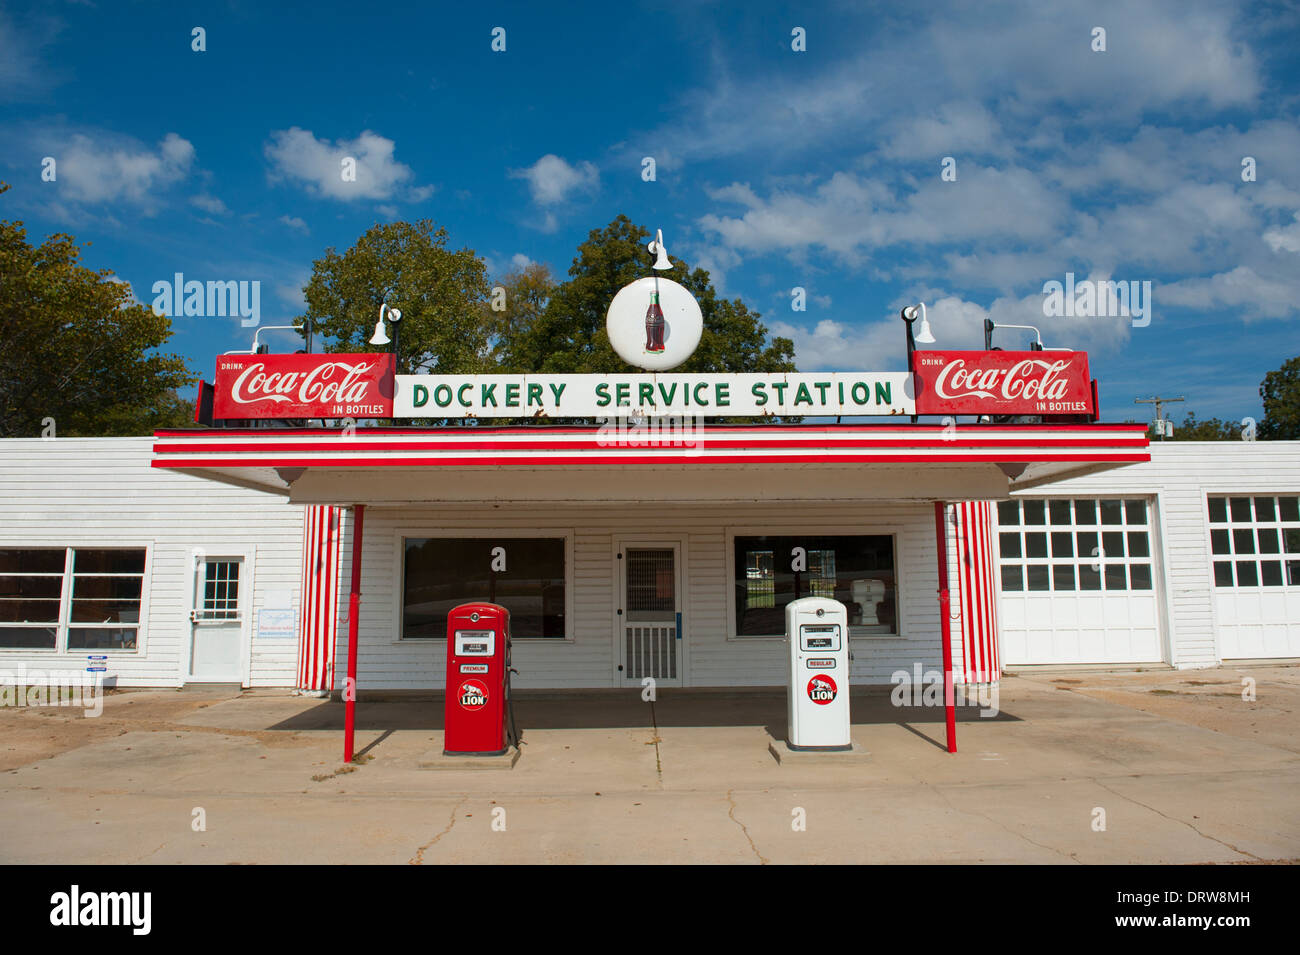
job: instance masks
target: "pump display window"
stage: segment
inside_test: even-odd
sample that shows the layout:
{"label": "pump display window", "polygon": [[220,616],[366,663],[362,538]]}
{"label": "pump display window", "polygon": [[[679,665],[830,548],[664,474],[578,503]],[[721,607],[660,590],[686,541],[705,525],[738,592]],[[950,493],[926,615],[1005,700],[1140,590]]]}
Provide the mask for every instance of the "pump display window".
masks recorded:
{"label": "pump display window", "polygon": [[842,602],[848,610],[850,635],[897,634],[897,619],[894,538],[890,535],[865,536],[738,536],[733,541],[735,576],[735,635],[740,636],[779,636],[785,632],[785,605],[800,597],[823,596]]}
{"label": "pump display window", "polygon": [[565,546],[564,538],[482,538],[404,538],[402,633],[403,639],[446,639],[447,613],[457,605],[470,601],[487,601],[502,605],[510,611],[513,638],[562,638],[566,637]]}

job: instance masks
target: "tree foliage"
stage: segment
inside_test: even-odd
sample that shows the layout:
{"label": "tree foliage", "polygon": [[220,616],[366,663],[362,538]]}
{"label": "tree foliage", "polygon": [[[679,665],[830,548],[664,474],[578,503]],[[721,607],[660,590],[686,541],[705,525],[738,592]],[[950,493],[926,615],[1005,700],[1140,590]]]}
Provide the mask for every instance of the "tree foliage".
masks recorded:
{"label": "tree foliage", "polygon": [[532,263],[502,276],[496,285],[501,289],[502,308],[496,309],[493,304],[484,307],[484,320],[489,328],[492,341],[492,359],[501,372],[530,372],[528,346],[531,330],[541,322],[557,285],[548,266],[542,263]]}
{"label": "tree foliage", "polygon": [[385,302],[401,311],[399,370],[403,373],[480,373],[492,370],[489,324],[484,320],[488,288],[483,260],[468,248],[453,251],[447,247],[447,232],[426,219],[415,223],[399,222],[375,225],[341,256],[331,247],[314,263],[313,274],[305,289],[306,315],[316,332],[327,336],[325,350],[336,352],[363,352],[389,349],[368,344],[379,316],[379,306]]}
{"label": "tree foliage", "polygon": [[175,390],[195,381],[181,357],[156,352],[171,336],[171,319],[135,302],[129,285],[114,280],[111,270],[92,270],[79,264],[81,251],[72,235],[54,234],[38,247],[29,244],[21,222],[0,221],[0,437],[77,436],[117,436],[147,434],[160,427],[192,426],[192,403],[182,400]]}
{"label": "tree foliage", "polygon": [[1287,361],[1278,369],[1267,374],[1261,383],[1260,390],[1265,418],[1259,423],[1257,437],[1263,440],[1300,440],[1300,355]]}
{"label": "tree foliage", "polygon": [[1218,441],[1241,440],[1241,426],[1233,421],[1210,418],[1198,421],[1194,412],[1188,412],[1180,425],[1175,426],[1172,441]]}

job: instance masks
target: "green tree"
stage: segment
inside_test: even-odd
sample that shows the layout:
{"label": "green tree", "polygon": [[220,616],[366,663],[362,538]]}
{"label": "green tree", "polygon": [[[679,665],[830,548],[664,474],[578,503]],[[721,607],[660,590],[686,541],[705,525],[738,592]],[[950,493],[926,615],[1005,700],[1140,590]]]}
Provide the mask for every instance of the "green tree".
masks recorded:
{"label": "green tree", "polygon": [[1280,368],[1267,374],[1260,385],[1260,394],[1263,402],[1264,416],[1257,429],[1257,437],[1262,440],[1300,440],[1300,355],[1284,363]]}
{"label": "green tree", "polygon": [[[621,215],[603,229],[592,230],[569,270],[569,279],[554,288],[544,310],[528,329],[520,329],[519,340],[510,357],[512,370],[552,373],[613,373],[634,371],[616,355],[609,343],[604,323],[609,303],[622,287],[649,274],[649,256],[645,247],[652,233]],[[767,329],[741,301],[720,299],[713,287],[708,272],[673,257],[674,270],[666,275],[688,289],[701,305],[704,327],[701,343],[692,357],[675,371],[686,372],[771,372],[795,370],[792,341],[781,337],[767,341]]]}
{"label": "green tree", "polygon": [[400,222],[376,225],[363,234],[353,247],[340,256],[331,246],[314,264],[312,276],[304,290],[307,306],[305,318],[311,320],[315,332],[326,336],[325,350],[335,352],[361,352],[378,350],[369,343],[383,302],[401,311],[399,373],[480,373],[492,370],[491,328],[485,319],[488,288],[483,260],[470,249],[449,250],[446,231],[426,219],[416,223]]}
{"label": "green tree", "polygon": [[[171,320],[134,301],[129,285],[114,280],[111,270],[92,270],[79,264],[81,250],[72,236],[57,233],[35,248],[29,244],[21,222],[0,221],[0,437],[75,436],[114,436],[147,434],[158,428],[192,426],[192,403],[182,400],[175,390],[195,381],[181,357],[156,352],[171,336]],[[0,194],[9,187],[0,183]]]}
{"label": "green tree", "polygon": [[[530,331],[542,320],[549,302],[557,286],[548,266],[542,263],[532,263],[500,277],[493,291],[493,302],[484,307],[484,321],[491,330],[493,360],[501,372],[529,372],[526,350]],[[497,309],[497,287],[501,290],[502,308]]]}
{"label": "green tree", "polygon": [[1180,425],[1175,425],[1172,441],[1218,441],[1241,440],[1241,426],[1236,423],[1215,418],[1198,421],[1194,412],[1188,412]]}

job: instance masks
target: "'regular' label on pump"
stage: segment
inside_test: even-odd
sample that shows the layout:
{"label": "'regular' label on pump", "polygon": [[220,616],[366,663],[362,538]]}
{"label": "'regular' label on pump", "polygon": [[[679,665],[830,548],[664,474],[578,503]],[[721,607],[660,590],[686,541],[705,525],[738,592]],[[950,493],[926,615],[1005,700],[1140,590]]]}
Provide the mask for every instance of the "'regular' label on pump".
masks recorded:
{"label": "'regular' label on pump", "polygon": [[462,708],[472,711],[481,709],[488,703],[488,691],[483,681],[475,679],[463,681],[458,691],[458,702]]}
{"label": "'regular' label on pump", "polygon": [[836,698],[837,688],[835,681],[827,674],[818,674],[810,679],[807,688],[808,697],[815,703],[822,705],[828,704]]}

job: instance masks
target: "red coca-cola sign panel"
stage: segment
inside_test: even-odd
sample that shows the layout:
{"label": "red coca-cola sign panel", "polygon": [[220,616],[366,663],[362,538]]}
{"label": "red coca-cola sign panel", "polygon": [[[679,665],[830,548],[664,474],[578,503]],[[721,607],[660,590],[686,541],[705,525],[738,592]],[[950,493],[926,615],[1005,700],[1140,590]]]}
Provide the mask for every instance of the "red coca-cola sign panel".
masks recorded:
{"label": "red coca-cola sign panel", "polygon": [[245,419],[374,418],[392,417],[393,411],[394,379],[395,364],[392,354],[339,354],[255,355],[220,356],[217,361],[214,389],[212,418],[220,420]]}
{"label": "red coca-cola sign panel", "polygon": [[914,352],[912,366],[916,390],[916,413],[921,414],[1034,415],[1095,414],[1095,409],[1086,353],[1067,351],[990,351]]}

